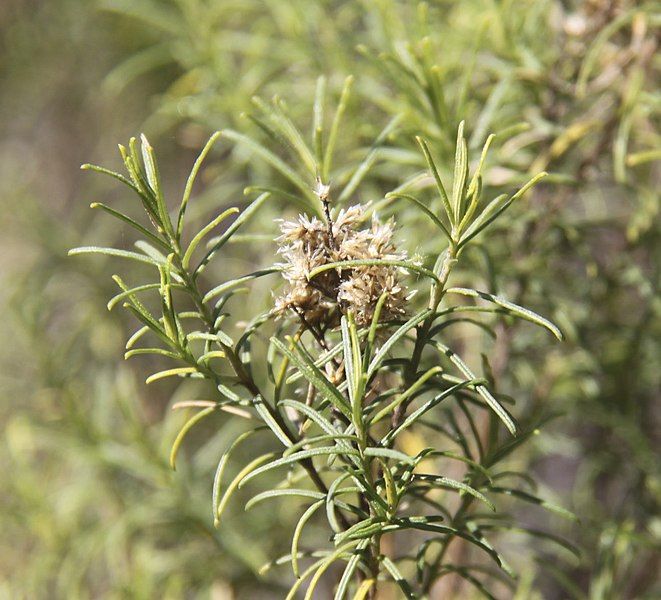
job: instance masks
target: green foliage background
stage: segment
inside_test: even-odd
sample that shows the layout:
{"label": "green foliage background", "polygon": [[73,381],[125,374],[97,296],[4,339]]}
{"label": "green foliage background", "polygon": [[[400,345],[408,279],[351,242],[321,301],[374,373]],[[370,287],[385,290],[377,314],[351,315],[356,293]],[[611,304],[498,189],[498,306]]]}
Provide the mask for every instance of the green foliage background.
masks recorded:
{"label": "green foliage background", "polygon": [[[491,274],[482,286],[554,317],[568,337],[563,345],[552,346],[544,336],[514,323],[501,324],[491,366],[507,392],[518,391],[519,414],[561,413],[517,458],[516,468],[536,474],[547,496],[581,516],[581,526],[547,523],[583,548],[580,561],[534,539],[506,538],[525,570],[516,595],[521,598],[657,598],[660,481],[658,468],[660,361],[658,184],[659,178],[658,5],[620,1],[561,2],[552,0],[447,2],[264,0],[54,0],[47,2],[7,0],[0,7],[0,187],[2,231],[0,261],[2,440],[0,444],[0,596],[15,597],[272,597],[284,582],[256,577],[255,570],[285,546],[295,514],[283,506],[244,516],[238,501],[222,530],[214,530],[209,508],[210,484],[219,454],[237,429],[231,421],[216,421],[198,429],[176,474],[167,465],[168,448],[182,420],[168,409],[173,401],[200,396],[194,385],[144,387],[141,381],[154,365],[145,360],[120,365],[125,333],[134,329],[127,317],[104,309],[114,291],[109,276],[113,263],[66,258],[67,248],[98,240],[130,247],[130,233],[87,208],[92,200],[122,202],[121,189],[75,169],[85,161],[117,166],[113,144],[143,130],[158,149],[166,188],[178,193],[197,152],[213,129],[229,128],[260,135],[242,113],[253,110],[251,97],[281,95],[299,126],[309,128],[317,76],[326,75],[329,93],[337,97],[347,74],[356,79],[337,153],[350,165],[360,162],[391,118],[400,114],[396,129],[373,151],[373,165],[358,200],[375,199],[423,167],[413,136],[423,134],[450,171],[457,123],[466,119],[471,148],[480,147],[489,132],[499,133],[486,185],[494,191],[515,187],[543,168],[552,174],[468,260]],[[190,210],[198,219],[242,200],[243,188],[274,176],[243,147],[221,142],[203,174],[203,191]],[[216,270],[224,276],[272,260],[273,245],[236,245]],[[295,209],[273,203],[251,230],[273,238],[275,218]],[[401,204],[391,208],[403,229],[426,226],[414,210]],[[248,316],[269,302],[269,289],[257,286],[244,310]],[[433,232],[405,244],[423,253]],[[535,524],[550,517],[536,513],[523,516]]]}

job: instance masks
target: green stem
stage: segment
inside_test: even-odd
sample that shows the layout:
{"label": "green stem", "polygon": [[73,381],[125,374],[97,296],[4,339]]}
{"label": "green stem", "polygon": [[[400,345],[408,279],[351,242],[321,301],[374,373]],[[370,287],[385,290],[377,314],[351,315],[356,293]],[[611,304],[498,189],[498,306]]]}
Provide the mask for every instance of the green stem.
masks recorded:
{"label": "green stem", "polygon": [[[408,365],[405,374],[404,388],[408,389],[415,381],[428,335],[436,316],[436,310],[444,297],[447,283],[452,270],[457,261],[457,248],[455,244],[451,244],[447,249],[441,265],[437,283],[433,285],[430,295],[429,306],[431,310],[430,316],[417,327],[416,338],[411,360]],[[392,419],[392,425],[395,430],[401,423],[406,413],[408,402],[403,402],[394,412]]]}

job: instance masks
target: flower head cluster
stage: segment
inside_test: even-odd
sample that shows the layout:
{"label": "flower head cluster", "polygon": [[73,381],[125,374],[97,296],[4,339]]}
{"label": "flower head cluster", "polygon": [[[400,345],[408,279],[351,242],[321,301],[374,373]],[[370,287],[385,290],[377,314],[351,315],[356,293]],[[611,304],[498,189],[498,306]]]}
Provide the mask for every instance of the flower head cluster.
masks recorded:
{"label": "flower head cluster", "polygon": [[369,228],[359,229],[365,215],[365,206],[356,205],[342,210],[331,224],[301,214],[296,221],[282,221],[280,225],[282,234],[277,240],[280,245],[278,252],[286,260],[281,266],[288,285],[284,294],[276,299],[276,311],[282,314],[292,310],[310,324],[335,325],[341,314],[352,313],[358,326],[371,323],[378,300],[383,293],[387,294],[380,318],[385,321],[405,314],[405,306],[408,299],[406,288],[399,280],[397,266],[376,264],[327,269],[311,277],[311,273],[317,268],[330,263],[370,259],[402,260],[407,256],[402,252],[398,252],[393,242],[393,220],[381,223],[374,217]]}

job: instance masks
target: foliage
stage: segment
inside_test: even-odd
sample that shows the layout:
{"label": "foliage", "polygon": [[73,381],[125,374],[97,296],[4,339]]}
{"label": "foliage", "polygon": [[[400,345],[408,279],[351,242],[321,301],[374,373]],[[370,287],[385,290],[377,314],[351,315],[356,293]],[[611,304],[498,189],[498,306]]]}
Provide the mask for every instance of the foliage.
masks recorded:
{"label": "foliage", "polygon": [[[32,550],[17,553],[12,570],[76,580],[53,567],[85,531],[103,536],[104,519],[86,520],[90,505],[107,515],[108,495],[76,479],[76,452],[86,428],[59,428],[60,423],[101,411],[105,444],[121,439],[122,418],[95,382],[111,375],[118,316],[100,313],[99,276],[81,261],[64,260],[62,251],[86,231],[91,239],[126,249],[129,228],[118,229],[65,205],[68,198],[104,194],[103,202],[114,206],[115,197],[93,179],[76,179],[75,187],[51,184],[71,177],[53,165],[79,163],[93,153],[107,161],[104,148],[142,120],[150,138],[172,132],[182,147],[176,151],[170,137],[160,145],[163,186],[170,190],[210,130],[232,128],[236,146],[220,141],[200,177],[205,187],[186,212],[193,232],[234,203],[244,186],[276,188],[261,206],[258,219],[245,224],[201,276],[205,289],[271,263],[259,254],[274,236],[272,218],[289,215],[292,200],[314,193],[316,173],[303,169],[304,193],[269,160],[250,159],[251,139],[294,170],[302,163],[261,127],[272,108],[250,97],[281,95],[293,124],[306,128],[319,74],[325,74],[326,93],[339,99],[347,72],[355,75],[335,153],[343,161],[333,169],[333,194],[357,175],[356,185],[343,201],[371,203],[383,221],[393,214],[405,238],[399,245],[426,258],[438,253],[440,229],[411,199],[384,196],[390,189],[417,199],[438,216],[444,210],[414,136],[424,137],[444,182],[452,181],[456,130],[463,119],[472,169],[490,130],[497,133],[483,167],[483,195],[489,199],[519,187],[542,169],[550,176],[468,245],[453,273],[455,287],[478,289],[539,310],[561,325],[567,342],[552,346],[528,325],[508,318],[491,322],[497,339],[461,320],[438,334],[478,372],[483,351],[492,357],[481,369],[501,402],[514,395],[520,431],[549,412],[566,411],[511,455],[512,468],[534,474],[545,496],[571,508],[583,518],[580,527],[529,514],[498,494],[498,509],[572,539],[585,548],[581,559],[517,534],[512,522],[495,541],[522,573],[517,597],[655,597],[652,562],[658,538],[658,470],[653,459],[658,438],[654,408],[658,387],[658,198],[658,97],[655,82],[658,18],[652,3],[607,2],[569,3],[539,1],[412,4],[396,2],[225,2],[207,0],[103,1],[97,15],[72,0],[56,0],[22,23],[15,1],[4,5],[4,66],[16,68],[0,98],[3,106],[26,117],[13,122],[3,158],[3,197],[12,198],[5,255],[18,308],[33,296],[39,325],[32,326],[25,311],[8,312],[7,335],[18,342],[1,359],[25,384],[6,377],[2,393],[23,400],[2,418],[38,432],[29,446],[2,454],[12,473],[21,452],[31,457],[19,470],[95,499],[68,505],[72,519],[57,519],[57,530],[72,543],[52,546],[42,527],[16,528],[25,509],[36,523],[55,523],[51,501],[34,503],[37,490],[11,480],[9,497],[21,499],[3,519],[9,549],[20,536]],[[230,580],[240,598],[248,592],[246,570],[220,571],[213,553],[193,549],[177,573],[156,575],[158,560],[140,562],[141,574],[163,595],[165,580],[179,578],[186,590],[210,590],[216,577]],[[185,444],[202,467],[183,483],[184,494],[165,494],[175,513],[188,511],[188,496],[200,499],[213,475],[214,452],[242,429],[219,430],[213,417],[192,429]],[[254,519],[223,519],[219,539],[230,539],[229,528],[263,527],[282,551],[297,519],[282,500],[257,524]],[[136,591],[138,575],[122,579],[118,562],[102,562],[87,568],[76,589],[116,590],[115,580]],[[237,323],[269,309],[266,289],[279,275],[253,280],[251,293],[230,305]],[[162,398],[172,392],[171,379],[150,385],[147,395],[137,386],[130,395],[151,415],[138,428],[161,419]],[[246,463],[247,451],[273,450],[264,436],[255,436],[226,462],[229,479]],[[90,290],[84,314],[69,299],[36,292],[48,281],[47,290]],[[193,528],[179,521],[142,556],[166,556],[167,536],[191,535]],[[435,442],[432,430],[398,437],[410,456]],[[448,572],[436,593],[466,597],[472,584]],[[120,468],[108,472],[108,484],[125,504],[133,492]],[[184,398],[209,396],[214,391],[193,378],[180,388]],[[80,62],[80,57],[101,56],[117,65],[101,86],[99,61]],[[157,514],[161,502],[146,487],[134,497]],[[69,360],[33,362],[33,348],[38,347]],[[447,555],[454,561],[466,563],[466,545],[453,542]],[[49,136],[36,145],[26,133],[36,121]],[[69,444],[75,449],[60,462],[42,458]],[[25,154],[36,157],[15,173],[6,167]],[[64,121],[72,101],[89,111]],[[144,272],[138,264],[124,278],[137,284]],[[266,349],[258,332],[251,342],[260,357]],[[321,541],[320,513],[308,523]],[[154,434],[161,444],[175,438],[165,430]],[[460,413],[458,427],[470,437],[470,425]],[[179,460],[178,481],[193,462]],[[311,197],[297,211],[316,213]],[[127,553],[141,542],[138,534],[127,542]],[[207,522],[208,508],[199,505],[199,522]],[[149,459],[163,467],[163,449]],[[542,551],[544,570],[530,559]],[[180,423],[175,414],[166,419],[167,429]],[[30,213],[35,197],[49,199]],[[15,238],[25,250],[17,255],[11,244]],[[48,35],[33,34],[43,20]],[[239,118],[241,111],[251,111],[253,121]],[[97,452],[85,453],[90,464],[97,461]],[[256,377],[269,377],[253,362]],[[25,59],[31,44],[41,50]],[[71,76],[55,80],[64,67]],[[448,472],[461,481],[462,469]],[[445,299],[472,300],[448,294]]]}

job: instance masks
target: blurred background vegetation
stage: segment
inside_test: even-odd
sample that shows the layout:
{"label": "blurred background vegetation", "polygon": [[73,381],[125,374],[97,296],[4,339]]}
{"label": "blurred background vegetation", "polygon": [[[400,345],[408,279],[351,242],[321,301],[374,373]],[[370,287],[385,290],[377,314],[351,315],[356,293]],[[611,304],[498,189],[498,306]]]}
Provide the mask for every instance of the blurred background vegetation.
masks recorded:
{"label": "blurred background vegetation", "polygon": [[[0,6],[0,196],[2,200],[0,250],[0,424],[0,598],[273,598],[281,594],[277,579],[261,579],[255,571],[285,546],[295,514],[284,506],[244,519],[239,506],[221,531],[214,530],[210,510],[211,479],[220,452],[236,430],[234,422],[220,420],[198,429],[176,474],[167,465],[168,449],[184,415],[170,413],[169,405],[201,391],[189,385],[144,388],[147,361],[121,362],[125,338],[135,324],[104,306],[114,291],[109,275],[117,268],[111,261],[66,258],[68,248],[91,240],[130,246],[130,233],[87,207],[92,200],[121,203],[124,196],[111,182],[77,170],[84,161],[118,167],[114,145],[143,130],[158,149],[166,186],[177,196],[196,154],[212,130],[229,127],[259,135],[259,129],[241,114],[252,109],[252,96],[284,98],[296,123],[309,128],[316,78],[326,75],[329,94],[337,96],[347,74],[356,77],[338,153],[353,165],[367,158],[371,168],[357,199],[374,201],[423,167],[412,138],[422,133],[450,168],[457,123],[466,118],[471,147],[479,148],[489,132],[499,133],[486,185],[491,192],[522,183],[530,173],[545,169],[552,174],[468,260],[490,275],[482,286],[554,317],[568,336],[559,346],[515,323],[502,323],[490,366],[506,392],[517,389],[521,420],[549,412],[558,415],[517,457],[517,468],[535,475],[546,496],[578,513],[582,525],[549,524],[582,548],[580,560],[535,539],[504,541],[526,560],[515,594],[520,598],[658,598],[661,482],[658,461],[661,414],[658,186],[660,182],[659,4],[621,0],[431,1],[424,5],[396,0],[48,0],[3,0]],[[250,159],[245,149],[221,141],[203,173],[203,190],[193,208],[199,218],[243,200],[243,187],[264,181],[268,167]],[[272,261],[272,245],[234,246],[216,274]],[[251,231],[272,239],[274,218],[293,208],[274,203]],[[383,206],[406,229],[420,217],[407,206]],[[268,290],[256,287],[248,298],[246,316],[269,301]],[[421,252],[434,240],[422,233],[406,245]],[[467,590],[453,589],[442,597],[470,597]],[[535,513],[523,517],[535,525],[549,517]],[[399,119],[375,145],[370,146],[394,117]],[[456,334],[459,345],[471,341],[464,331]]]}

